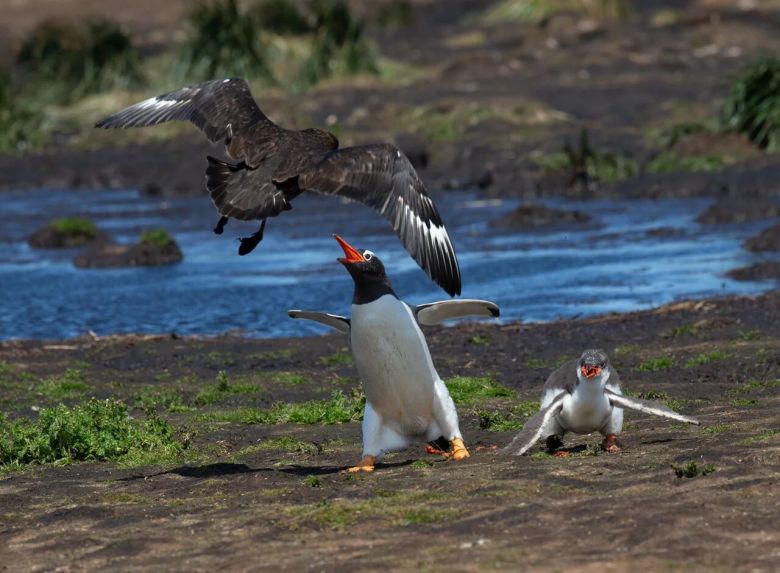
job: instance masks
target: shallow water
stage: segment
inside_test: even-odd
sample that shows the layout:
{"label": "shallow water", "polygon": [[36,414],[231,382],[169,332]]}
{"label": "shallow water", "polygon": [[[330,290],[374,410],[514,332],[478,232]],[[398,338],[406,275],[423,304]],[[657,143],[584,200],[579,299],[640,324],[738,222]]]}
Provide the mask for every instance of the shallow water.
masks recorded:
{"label": "shallow water", "polygon": [[[182,334],[213,334],[235,330],[251,336],[270,337],[320,333],[328,329],[286,317],[286,309],[301,308],[348,314],[353,281],[335,260],[342,252],[330,235],[336,231],[358,248],[372,249],[383,259],[398,295],[413,304],[446,298],[404,251],[383,219],[363,207],[315,197],[299,197],[293,210],[269,222],[264,242],[248,257],[237,257],[235,237],[249,235],[257,226],[232,220],[220,238],[210,232],[217,218],[206,196],[163,200],[141,196],[135,191],[90,191],[42,190],[0,194],[3,216],[0,232],[0,338],[68,338],[91,330],[101,335],[125,332],[176,332]],[[522,233],[495,229],[490,221],[517,206],[517,200],[482,200],[470,192],[439,194],[436,199],[459,255],[463,278],[463,297],[492,299],[502,307],[502,320],[542,321],[565,317],[648,308],[678,299],[730,294],[753,294],[769,289],[771,283],[742,283],[724,277],[724,271],[754,262],[755,256],[741,249],[741,242],[768,223],[701,227],[693,221],[710,200],[546,201],[548,205],[586,210],[595,216],[592,224],[555,231]],[[172,232],[185,253],[183,263],[162,267],[100,270],[76,269],[71,262],[78,250],[35,250],[26,245],[26,238],[49,219],[67,215],[89,216],[121,242],[132,242],[144,227],[163,226]],[[658,227],[670,230],[662,234],[647,234]]]}

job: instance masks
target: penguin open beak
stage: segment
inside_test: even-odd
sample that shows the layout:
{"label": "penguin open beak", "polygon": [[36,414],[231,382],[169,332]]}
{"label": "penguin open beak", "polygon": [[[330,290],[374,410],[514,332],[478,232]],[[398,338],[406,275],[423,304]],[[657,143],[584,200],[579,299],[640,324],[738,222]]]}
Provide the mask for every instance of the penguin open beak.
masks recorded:
{"label": "penguin open beak", "polygon": [[582,375],[589,379],[590,379],[601,374],[602,368],[598,366],[594,365],[582,365],[581,368]]}
{"label": "penguin open beak", "polygon": [[339,243],[347,257],[337,259],[340,263],[345,264],[364,262],[365,260],[361,254],[338,235],[333,233],[333,238]]}

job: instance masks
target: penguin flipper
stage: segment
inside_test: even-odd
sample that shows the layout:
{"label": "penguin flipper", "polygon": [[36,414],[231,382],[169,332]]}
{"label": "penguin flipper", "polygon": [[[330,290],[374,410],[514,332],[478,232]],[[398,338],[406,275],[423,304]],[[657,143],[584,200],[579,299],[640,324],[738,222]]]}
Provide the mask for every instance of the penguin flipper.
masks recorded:
{"label": "penguin flipper", "polygon": [[458,300],[448,300],[429,303],[419,305],[413,308],[419,324],[428,326],[438,324],[445,320],[470,316],[485,316],[494,318],[500,316],[500,308],[494,303],[486,300],[470,299],[460,299]]}
{"label": "penguin flipper", "polygon": [[625,407],[646,413],[668,418],[679,421],[695,425],[701,425],[699,420],[678,413],[659,402],[640,399],[617,394],[607,389],[605,392],[613,406]]}
{"label": "penguin flipper", "polygon": [[344,333],[349,333],[350,329],[350,319],[339,315],[332,314],[321,312],[297,310],[288,310],[288,316],[295,319],[305,319],[315,321],[335,329]]}
{"label": "penguin flipper", "polygon": [[502,449],[500,453],[505,454],[511,454],[519,456],[523,454],[535,444],[538,440],[542,438],[542,434],[549,421],[560,412],[563,406],[563,400],[567,393],[565,391],[557,394],[547,407],[542,409],[536,414],[527,420],[522,429],[515,437],[509,445]]}

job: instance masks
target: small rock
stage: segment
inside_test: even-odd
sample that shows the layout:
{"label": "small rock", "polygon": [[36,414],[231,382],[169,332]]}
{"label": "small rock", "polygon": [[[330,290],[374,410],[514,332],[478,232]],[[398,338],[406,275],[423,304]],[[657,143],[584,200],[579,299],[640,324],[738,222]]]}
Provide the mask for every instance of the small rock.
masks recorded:
{"label": "small rock", "polygon": [[780,223],[776,223],[776,224],[764,230],[756,236],[745,241],[744,246],[747,250],[755,252],[774,251],[780,251]]}
{"label": "small rock", "polygon": [[754,198],[722,198],[718,200],[698,216],[696,222],[703,224],[734,224],[780,216],[780,207],[766,198],[758,197]]}
{"label": "small rock", "polygon": [[572,211],[552,208],[541,205],[537,205],[529,203],[524,203],[516,209],[499,218],[492,221],[492,223],[502,227],[508,227],[520,229],[526,228],[535,228],[558,225],[577,224],[587,222],[591,219],[590,215],[583,212],[574,210]]}
{"label": "small rock", "polygon": [[728,276],[736,280],[745,281],[750,281],[775,280],[780,281],[780,262],[774,261],[767,261],[758,263],[745,267],[734,269],[728,272]]}
{"label": "small rock", "polygon": [[88,219],[64,218],[52,221],[44,227],[34,232],[28,239],[29,246],[36,248],[73,248],[105,241],[107,237],[105,233],[101,231]]}
{"label": "small rock", "polygon": [[182,253],[175,241],[165,245],[161,245],[146,243],[141,243],[130,245],[107,244],[95,246],[74,259],[74,266],[81,268],[109,268],[143,266],[153,266],[177,263],[183,259]]}

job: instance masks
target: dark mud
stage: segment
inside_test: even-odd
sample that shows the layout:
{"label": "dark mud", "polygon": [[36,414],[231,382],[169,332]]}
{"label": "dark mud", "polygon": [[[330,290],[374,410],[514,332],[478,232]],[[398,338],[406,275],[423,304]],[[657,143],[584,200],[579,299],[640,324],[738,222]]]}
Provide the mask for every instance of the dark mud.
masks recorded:
{"label": "dark mud", "polygon": [[[327,426],[242,424],[204,420],[203,414],[327,396],[335,389],[347,392],[358,385],[342,336],[270,340],[180,338],[173,336],[86,338],[62,342],[8,342],[0,345],[0,359],[8,363],[2,409],[16,415],[30,415],[30,407],[47,405],[34,382],[70,367],[81,369],[93,395],[133,399],[142,389],[181,389],[186,399],[211,384],[221,369],[232,379],[257,382],[259,392],[232,396],[188,412],[163,415],[193,436],[189,463],[124,469],[110,463],[84,463],[63,468],[35,467],[0,480],[0,562],[6,571],[48,571],[60,566],[72,571],[340,570],[531,571],[776,571],[780,565],[780,511],[780,438],[777,413],[780,401],[780,293],[760,297],[679,303],[648,312],[545,324],[467,325],[426,331],[437,367],[442,376],[489,376],[517,392],[517,399],[492,399],[459,407],[462,428],[473,457],[457,465],[426,454],[421,446],[387,456],[374,475],[351,477],[339,472],[360,457],[359,423]],[[590,346],[605,347],[631,392],[665,393],[680,411],[700,418],[702,427],[688,427],[628,412],[621,455],[596,454],[600,436],[566,436],[572,456],[563,460],[538,453],[511,460],[497,455],[490,447],[506,445],[514,433],[480,429],[481,411],[509,411],[518,400],[536,400],[544,378],[557,364]],[[714,465],[715,472],[693,478],[678,478],[670,466],[690,461]],[[310,445],[300,450],[262,449],[271,437],[292,436]]]}

